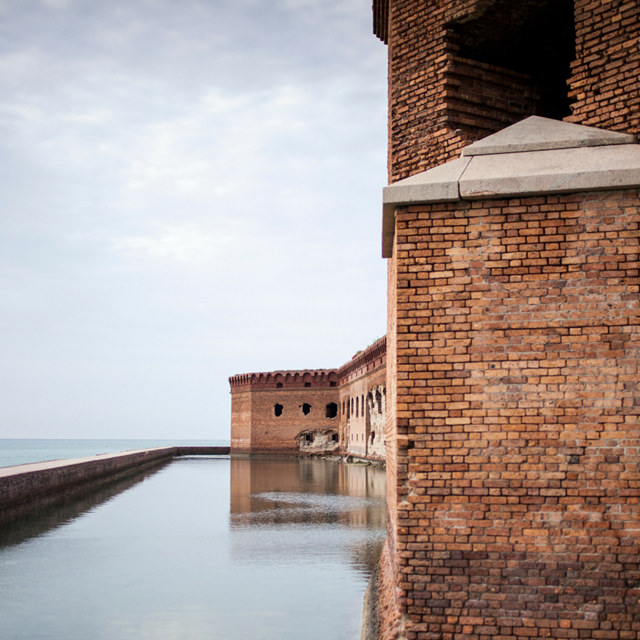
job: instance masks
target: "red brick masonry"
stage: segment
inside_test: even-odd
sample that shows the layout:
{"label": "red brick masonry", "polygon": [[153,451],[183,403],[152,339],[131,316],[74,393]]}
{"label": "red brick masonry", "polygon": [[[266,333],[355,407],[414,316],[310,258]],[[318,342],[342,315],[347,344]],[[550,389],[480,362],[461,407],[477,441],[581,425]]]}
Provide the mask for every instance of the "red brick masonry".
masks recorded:
{"label": "red brick masonry", "polygon": [[[607,190],[556,195],[534,190],[529,197],[496,199],[479,189],[477,200],[396,207],[393,257],[389,261],[387,384],[387,439],[388,534],[376,579],[378,626],[375,637],[438,640],[557,638],[636,640],[640,635],[640,383],[638,338],[640,199],[637,189]],[[640,3],[630,0],[374,0],[374,30],[389,46],[389,183],[457,159],[463,147],[531,114],[633,134],[640,130]]]}
{"label": "red brick masonry", "polygon": [[639,392],[639,194],[633,191],[410,207],[397,211],[397,513],[398,611],[406,615],[405,637],[470,639],[488,635],[510,640],[521,637],[636,638],[640,629],[640,473]]}

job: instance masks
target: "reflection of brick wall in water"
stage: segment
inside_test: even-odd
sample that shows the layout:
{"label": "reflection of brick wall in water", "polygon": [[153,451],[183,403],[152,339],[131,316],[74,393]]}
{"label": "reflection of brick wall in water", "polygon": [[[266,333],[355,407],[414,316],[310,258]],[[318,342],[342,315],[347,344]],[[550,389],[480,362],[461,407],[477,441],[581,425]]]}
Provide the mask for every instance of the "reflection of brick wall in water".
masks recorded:
{"label": "reflection of brick wall in water", "polygon": [[[385,473],[380,467],[340,464],[330,461],[296,457],[254,456],[250,458],[245,456],[231,458],[231,489],[230,512],[234,518],[232,524],[246,526],[251,520],[243,517],[252,514],[267,514],[272,512],[278,523],[283,524],[290,518],[292,522],[307,522],[310,515],[286,509],[290,506],[303,505],[305,496],[309,497],[309,505],[313,506],[313,495],[341,496],[366,499],[358,509],[338,507],[336,511],[325,515],[329,520],[355,526],[373,526],[384,529],[385,515],[379,504],[384,499],[386,490]],[[302,502],[298,501],[297,496],[301,496]]]}
{"label": "reflection of brick wall in water", "polygon": [[[253,456],[231,456],[231,497],[230,504],[231,552],[241,563],[247,560],[247,545],[256,545],[256,557],[270,563],[269,546],[264,547],[264,537],[252,535],[250,530],[281,529],[287,536],[300,527],[310,530],[311,538],[317,539],[318,526],[327,525],[350,532],[339,546],[331,546],[330,540],[324,543],[332,554],[346,555],[359,572],[371,572],[377,562],[386,520],[385,505],[385,470],[379,466],[356,464],[343,464],[328,460],[306,457],[257,455]],[[269,538],[280,549],[282,544],[277,536]]]}

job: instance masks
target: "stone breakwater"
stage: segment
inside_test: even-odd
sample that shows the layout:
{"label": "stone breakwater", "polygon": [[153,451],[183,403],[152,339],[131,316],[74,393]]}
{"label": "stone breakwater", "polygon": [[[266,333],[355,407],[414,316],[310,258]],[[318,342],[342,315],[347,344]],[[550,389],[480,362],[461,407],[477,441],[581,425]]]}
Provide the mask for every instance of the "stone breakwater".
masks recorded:
{"label": "stone breakwater", "polygon": [[109,454],[104,454],[82,458],[50,461],[0,468],[0,525],[27,515],[45,507],[59,503],[100,487],[137,471],[166,463],[175,457],[186,455],[225,455],[229,453],[229,447],[162,447]]}

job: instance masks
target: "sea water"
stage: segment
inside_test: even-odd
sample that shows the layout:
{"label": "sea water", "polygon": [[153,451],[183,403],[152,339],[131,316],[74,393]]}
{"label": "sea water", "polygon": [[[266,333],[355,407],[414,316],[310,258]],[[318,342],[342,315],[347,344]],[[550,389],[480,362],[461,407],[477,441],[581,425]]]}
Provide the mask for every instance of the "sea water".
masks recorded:
{"label": "sea water", "polygon": [[4,640],[273,640],[358,640],[360,631],[363,594],[385,534],[385,480],[384,469],[313,459],[279,457],[239,458],[178,458],[162,467],[121,480],[90,495],[0,529],[0,637]]}

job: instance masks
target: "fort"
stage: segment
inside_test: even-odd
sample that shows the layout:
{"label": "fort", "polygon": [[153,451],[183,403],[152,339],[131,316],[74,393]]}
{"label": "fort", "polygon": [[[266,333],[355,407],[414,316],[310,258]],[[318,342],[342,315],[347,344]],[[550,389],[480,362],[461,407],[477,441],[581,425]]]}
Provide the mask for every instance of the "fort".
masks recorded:
{"label": "fort", "polygon": [[232,399],[231,449],[232,453],[287,453],[312,454],[342,453],[368,459],[381,461],[385,459],[386,397],[386,337],[382,337],[338,369],[325,370],[281,371],[237,375],[230,378]]}
{"label": "fort", "polygon": [[[388,259],[389,284],[384,399],[388,524],[384,549],[366,598],[363,638],[419,640],[456,640],[544,638],[637,638],[640,633],[640,356],[638,328],[640,273],[640,145],[640,6],[636,0],[373,0],[374,32],[388,47],[389,91],[389,185],[383,190],[383,256]],[[275,373],[232,378],[235,450],[302,449],[313,435],[299,416],[278,430],[269,413],[277,403],[290,410],[338,405],[337,429],[327,412],[317,424],[336,449],[351,450],[378,431],[368,414],[375,382],[344,374],[364,371],[357,361],[332,371]],[[305,376],[318,380],[314,400],[306,400]],[[277,375],[291,381],[278,402]]]}

